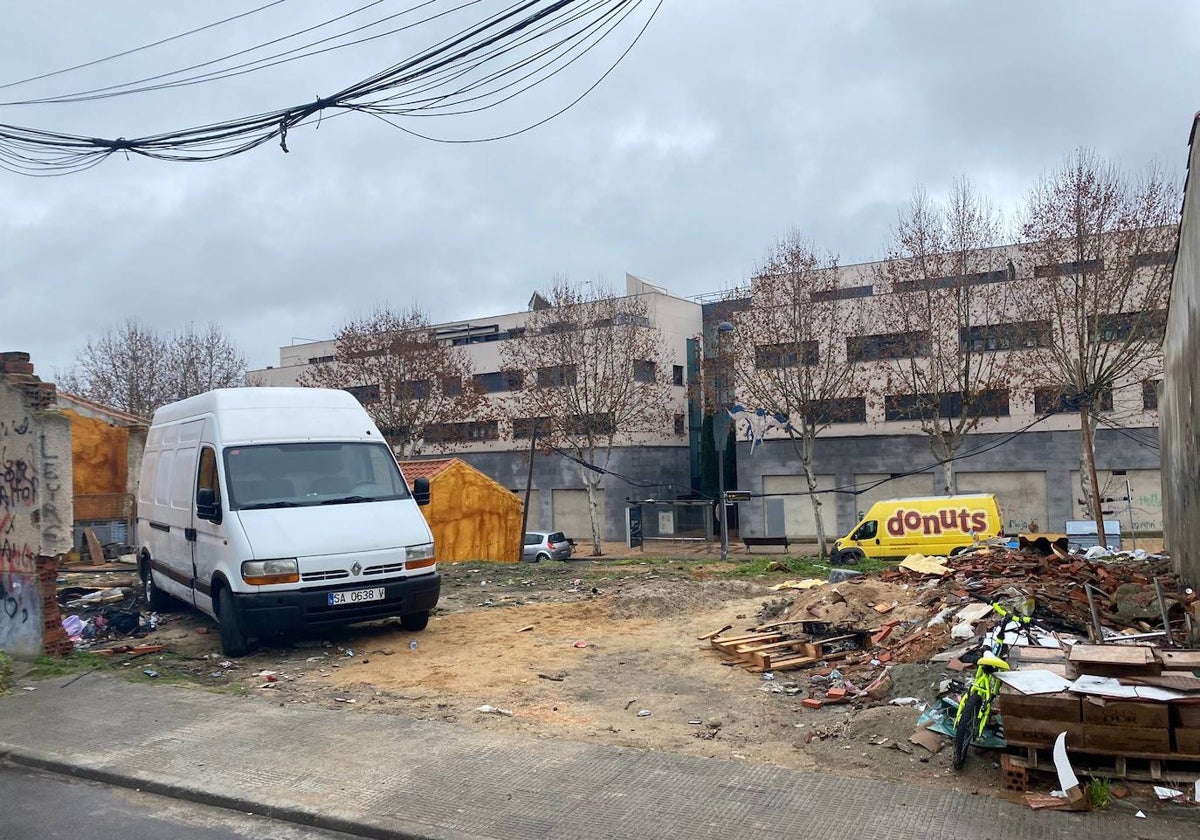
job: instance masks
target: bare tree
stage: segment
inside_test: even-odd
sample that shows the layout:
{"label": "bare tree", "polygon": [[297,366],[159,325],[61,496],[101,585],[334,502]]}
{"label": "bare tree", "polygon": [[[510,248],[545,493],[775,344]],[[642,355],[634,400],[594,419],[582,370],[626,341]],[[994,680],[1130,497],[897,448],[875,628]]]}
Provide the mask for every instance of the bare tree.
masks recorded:
{"label": "bare tree", "polygon": [[118,326],[109,328],[97,340],[89,339],[83,350],[78,353],[73,367],[59,377],[61,387],[67,391],[138,416],[149,417],[161,405],[215,388],[241,386],[245,371],[245,359],[217,324],[212,324],[201,334],[191,325],[177,335],[161,334],[131,317]]}
{"label": "bare tree", "polygon": [[1049,345],[1038,355],[1036,373],[1059,401],[1050,407],[1078,409],[1081,416],[1081,488],[1087,508],[1096,523],[1100,545],[1107,545],[1096,470],[1094,437],[1100,413],[1110,407],[1112,388],[1144,376],[1161,352],[1180,205],[1178,184],[1153,163],[1137,175],[1130,175],[1089,149],[1073,151],[1059,168],[1046,176],[1028,195],[1022,231],[1034,264],[1030,285],[1031,297],[1050,319]]}
{"label": "bare tree", "polygon": [[168,361],[176,400],[220,388],[240,387],[245,380],[246,362],[244,355],[240,352],[217,324],[211,322],[202,333],[192,324],[170,338]]}
{"label": "bare tree", "polygon": [[828,551],[815,466],[817,436],[832,423],[853,419],[857,390],[857,374],[845,351],[844,335],[857,333],[860,306],[840,288],[837,257],[818,257],[810,244],[794,229],[769,249],[752,282],[753,306],[739,322],[738,330],[754,338],[733,342],[732,364],[735,390],[747,409],[762,409],[769,415],[784,419],[777,425],[786,432],[803,467],[813,511],[819,553],[824,559]]}
{"label": "bare tree", "polygon": [[[482,400],[472,385],[470,360],[462,349],[434,339],[427,314],[416,308],[398,311],[382,305],[366,316],[350,319],[336,333],[335,361],[316,364],[301,374],[300,385],[346,389],[359,398],[389,442],[404,458],[419,453],[427,437],[434,440],[433,427],[472,418]],[[460,442],[447,435],[436,435],[438,445],[452,448]]]}
{"label": "bare tree", "polygon": [[523,372],[525,385],[511,398],[514,424],[528,424],[544,444],[563,449],[577,459],[588,496],[593,556],[600,556],[602,531],[599,513],[600,474],[588,465],[608,469],[616,443],[641,434],[661,433],[671,423],[670,380],[672,359],[659,331],[651,325],[646,300],[636,296],[620,297],[604,287],[586,291],[582,285],[558,278],[544,297],[549,305],[530,312],[523,336],[504,343],[501,360],[506,369]]}
{"label": "bare tree", "polygon": [[1001,217],[965,178],[953,182],[945,202],[936,202],[918,188],[892,232],[886,260],[878,268],[878,284],[894,292],[883,314],[884,333],[892,344],[905,346],[907,352],[885,353],[888,390],[884,408],[889,419],[917,421],[936,459],[942,464],[944,493],[953,494],[958,490],[953,463],[966,438],[984,418],[1008,413],[1010,383],[1022,362],[1021,351],[1037,340],[1036,332],[1025,320],[996,321],[1012,312],[1014,272],[1009,272],[1007,255],[999,249],[1004,235]]}

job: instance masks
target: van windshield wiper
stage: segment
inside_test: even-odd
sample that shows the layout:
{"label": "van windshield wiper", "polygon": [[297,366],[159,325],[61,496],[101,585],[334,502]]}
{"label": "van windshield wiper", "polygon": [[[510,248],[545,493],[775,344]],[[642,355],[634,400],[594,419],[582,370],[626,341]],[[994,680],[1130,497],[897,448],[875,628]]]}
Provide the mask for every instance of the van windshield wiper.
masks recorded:
{"label": "van windshield wiper", "polygon": [[322,505],[343,504],[381,501],[381,497],[368,497],[360,495],[350,495],[348,496],[325,500],[318,503]]}
{"label": "van windshield wiper", "polygon": [[239,510],[250,510],[295,507],[301,506],[301,504],[296,502],[284,500],[279,500],[275,501],[263,502],[240,506]]}

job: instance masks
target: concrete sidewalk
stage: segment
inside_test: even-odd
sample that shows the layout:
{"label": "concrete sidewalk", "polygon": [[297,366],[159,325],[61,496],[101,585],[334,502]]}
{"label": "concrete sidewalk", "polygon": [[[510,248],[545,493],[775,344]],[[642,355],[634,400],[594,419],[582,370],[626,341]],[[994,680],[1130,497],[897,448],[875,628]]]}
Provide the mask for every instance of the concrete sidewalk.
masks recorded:
{"label": "concrete sidewalk", "polygon": [[1142,821],[1123,811],[1093,814],[1038,812],[992,797],[801,772],[745,763],[481,731],[462,726],[378,714],[278,706],[260,698],[239,698],[168,686],[144,685],[96,674],[39,682],[37,692],[16,691],[0,700],[0,757],[115,784],[370,837],[450,840],[538,838],[640,840],[651,838],[790,840],[794,838],[1056,838],[1195,838],[1200,815],[1184,820],[1156,816]]}

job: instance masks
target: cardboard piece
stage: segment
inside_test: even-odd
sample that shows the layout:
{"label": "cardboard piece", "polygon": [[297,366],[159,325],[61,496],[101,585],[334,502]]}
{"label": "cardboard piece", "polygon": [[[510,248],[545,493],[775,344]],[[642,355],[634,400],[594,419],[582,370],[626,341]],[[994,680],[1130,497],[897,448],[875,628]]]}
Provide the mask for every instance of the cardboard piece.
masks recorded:
{"label": "cardboard piece", "polygon": [[952,570],[945,565],[945,557],[929,557],[916,553],[908,556],[899,564],[900,568],[927,575],[942,576],[951,574]]}
{"label": "cardboard piece", "polygon": [[944,746],[946,742],[942,736],[927,729],[922,728],[917,730],[909,737],[909,741],[926,749],[932,754],[937,754]]}
{"label": "cardboard piece", "polygon": [[1051,694],[1065,691],[1072,683],[1048,670],[1042,669],[1031,669],[997,673],[998,680],[1023,694],[1030,695]]}

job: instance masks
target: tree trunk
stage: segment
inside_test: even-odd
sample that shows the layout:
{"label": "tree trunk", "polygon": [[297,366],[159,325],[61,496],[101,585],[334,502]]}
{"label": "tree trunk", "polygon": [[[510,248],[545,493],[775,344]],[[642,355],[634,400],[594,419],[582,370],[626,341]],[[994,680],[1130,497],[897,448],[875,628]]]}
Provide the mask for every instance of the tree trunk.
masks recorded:
{"label": "tree trunk", "polygon": [[955,495],[957,491],[957,479],[954,467],[954,457],[958,447],[952,447],[946,439],[940,436],[931,436],[931,449],[935,457],[939,460],[943,474],[943,494],[948,495]]}
{"label": "tree trunk", "polygon": [[817,479],[812,468],[812,464],[815,446],[815,439],[806,434],[803,443],[802,461],[813,510],[819,557],[823,560],[827,558],[828,552],[823,522],[822,506],[823,502],[817,492]]}
{"label": "tree trunk", "polygon": [[1090,497],[1090,506],[1093,520],[1096,524],[1098,544],[1107,549],[1107,538],[1104,526],[1104,520],[1095,462],[1095,451],[1090,406],[1081,406],[1082,463],[1082,471],[1086,473],[1086,480],[1088,484],[1088,490],[1085,494],[1085,498]]}
{"label": "tree trunk", "polygon": [[601,556],[601,532],[598,517],[598,504],[596,492],[599,488],[599,480],[590,470],[584,469],[584,480],[588,498],[589,517],[592,533],[592,556]]}

